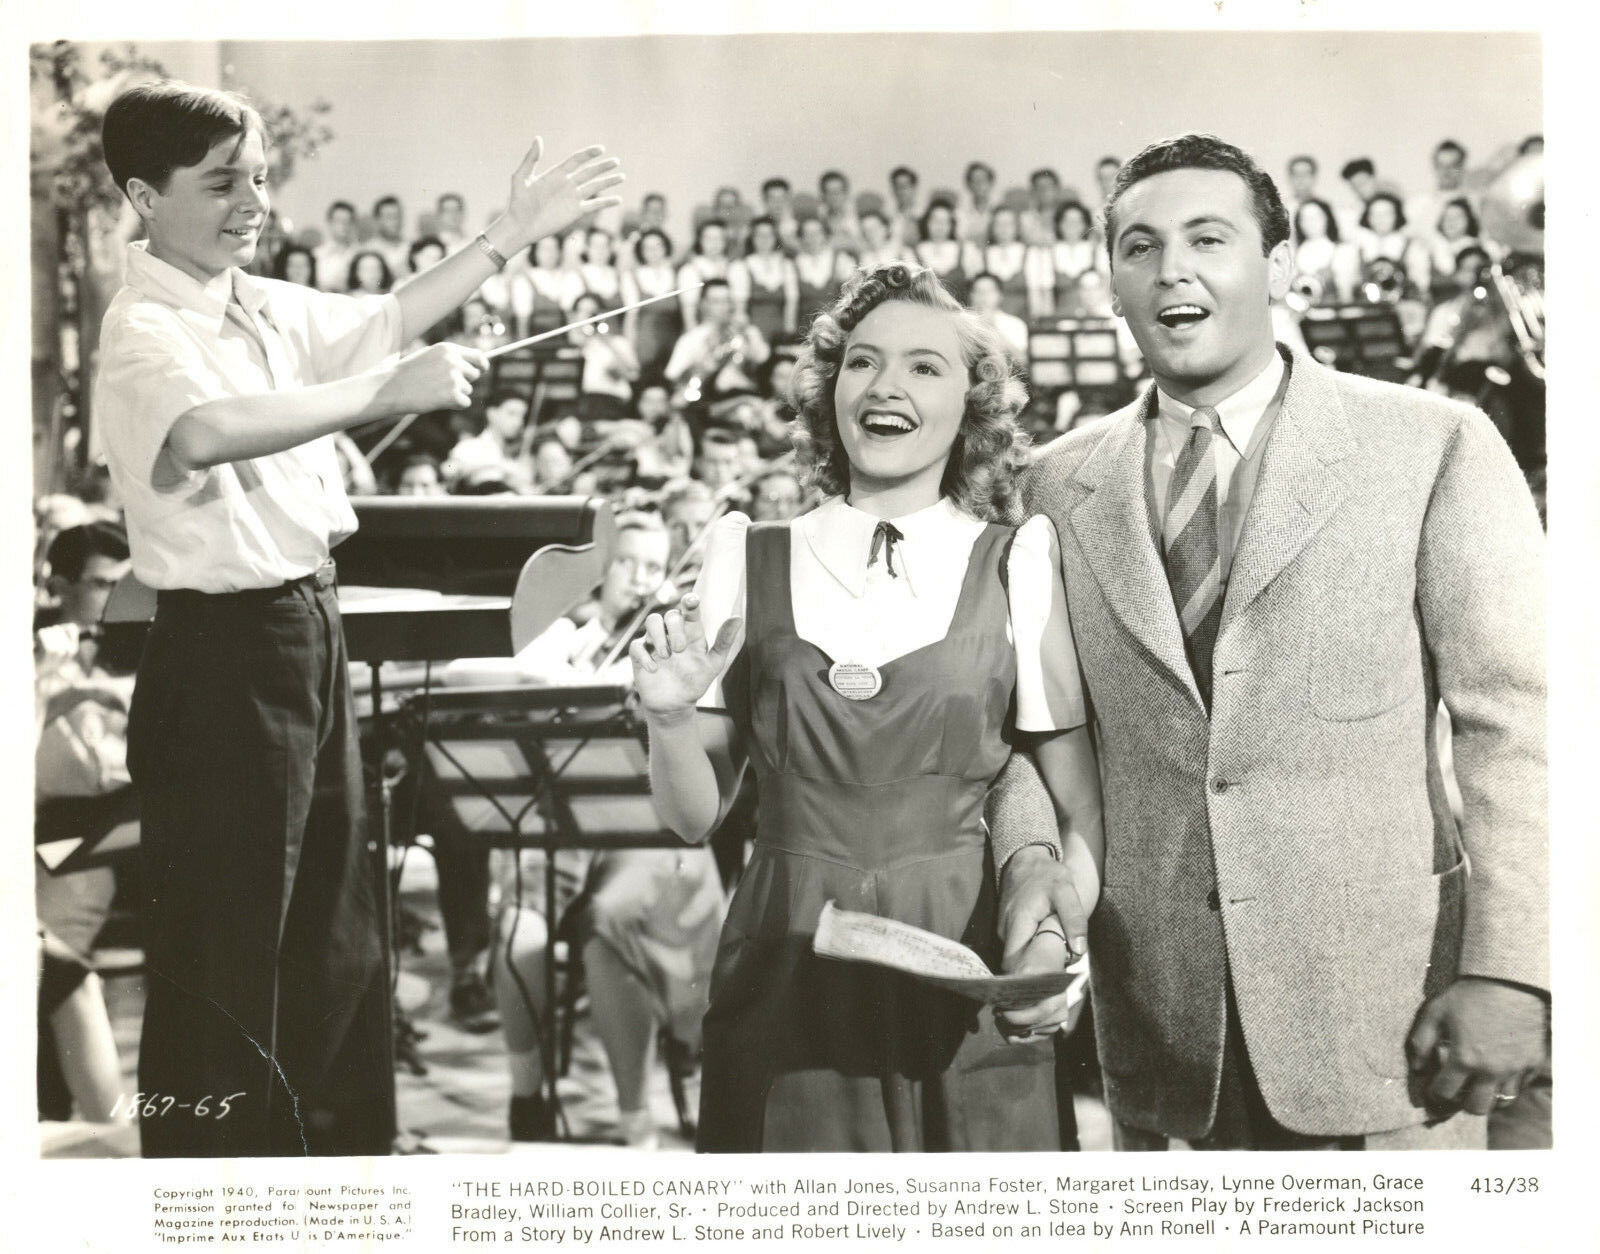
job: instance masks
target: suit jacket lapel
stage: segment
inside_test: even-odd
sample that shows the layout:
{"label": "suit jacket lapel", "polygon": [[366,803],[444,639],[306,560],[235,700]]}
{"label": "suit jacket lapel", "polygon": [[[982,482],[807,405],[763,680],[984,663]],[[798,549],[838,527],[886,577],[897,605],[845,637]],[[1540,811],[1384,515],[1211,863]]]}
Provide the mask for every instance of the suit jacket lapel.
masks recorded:
{"label": "suit jacket lapel", "polygon": [[1264,461],[1240,537],[1226,594],[1219,638],[1316,535],[1350,491],[1335,465],[1348,454],[1353,440],[1329,370],[1302,354],[1295,353],[1283,402],[1264,452]]}
{"label": "suit jacket lapel", "polygon": [[1114,425],[1092,455],[1082,464],[1072,483],[1077,500],[1069,503],[1070,522],[1095,578],[1114,614],[1198,704],[1201,700],[1186,655],[1169,584],[1152,536],[1145,481],[1147,423],[1144,416],[1154,400],[1153,387],[1142,400],[1108,421]]}

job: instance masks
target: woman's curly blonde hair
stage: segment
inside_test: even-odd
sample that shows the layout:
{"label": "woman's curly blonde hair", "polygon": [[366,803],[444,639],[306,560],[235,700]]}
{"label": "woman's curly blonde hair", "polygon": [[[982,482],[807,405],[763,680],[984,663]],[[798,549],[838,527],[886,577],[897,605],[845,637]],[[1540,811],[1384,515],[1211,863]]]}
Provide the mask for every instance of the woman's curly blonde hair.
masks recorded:
{"label": "woman's curly blonde hair", "polygon": [[850,467],[837,427],[834,392],[849,335],[869,312],[886,301],[903,301],[945,311],[954,317],[969,380],[964,415],[941,482],[941,491],[974,516],[990,521],[1017,522],[1022,512],[1015,491],[1015,477],[1029,462],[1031,442],[1017,422],[1028,396],[1018,368],[997,331],[955,299],[930,269],[897,261],[859,270],[847,281],[839,299],[812,322],[805,345],[798,358],[790,387],[797,416],[792,426],[796,460],[807,485],[829,495],[849,493]]}

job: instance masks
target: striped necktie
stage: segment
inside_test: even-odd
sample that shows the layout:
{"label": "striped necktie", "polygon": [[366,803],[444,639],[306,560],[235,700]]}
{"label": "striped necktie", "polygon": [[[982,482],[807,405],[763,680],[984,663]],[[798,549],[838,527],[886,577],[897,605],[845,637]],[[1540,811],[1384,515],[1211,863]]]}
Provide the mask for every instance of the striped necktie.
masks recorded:
{"label": "striped necktie", "polygon": [[1220,415],[1211,407],[1201,407],[1192,412],[1190,438],[1176,461],[1169,489],[1163,534],[1165,564],[1190,664],[1208,710],[1211,702],[1213,651],[1221,618],[1222,588],[1218,525],[1217,471],[1212,445]]}

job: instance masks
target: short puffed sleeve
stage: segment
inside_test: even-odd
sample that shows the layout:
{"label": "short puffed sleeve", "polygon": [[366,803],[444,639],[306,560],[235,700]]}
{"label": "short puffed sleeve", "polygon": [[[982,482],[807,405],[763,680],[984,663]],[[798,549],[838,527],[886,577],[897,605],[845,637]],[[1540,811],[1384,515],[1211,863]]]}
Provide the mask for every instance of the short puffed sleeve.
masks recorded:
{"label": "short puffed sleeve", "polygon": [[1036,732],[1073,729],[1086,722],[1086,706],[1061,573],[1059,541],[1050,518],[1037,514],[1016,531],[1008,562],[1010,616],[1017,664],[1017,730]]}
{"label": "short puffed sleeve", "polygon": [[[740,512],[731,512],[714,522],[706,536],[704,561],[694,590],[700,602],[703,627],[708,640],[714,640],[723,623],[730,618],[744,616],[746,593],[746,539],[751,523],[749,517]],[[700,709],[726,711],[722,680],[720,675],[696,704]]]}

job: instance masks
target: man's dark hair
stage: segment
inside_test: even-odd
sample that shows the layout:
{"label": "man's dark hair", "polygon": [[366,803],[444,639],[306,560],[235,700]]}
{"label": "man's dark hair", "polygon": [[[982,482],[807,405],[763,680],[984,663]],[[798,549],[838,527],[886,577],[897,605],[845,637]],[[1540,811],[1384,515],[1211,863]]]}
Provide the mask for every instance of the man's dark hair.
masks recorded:
{"label": "man's dark hair", "polygon": [[1303,163],[1309,166],[1314,177],[1319,171],[1319,164],[1313,156],[1304,153],[1292,156],[1286,164],[1286,169],[1292,171],[1297,164]]}
{"label": "man's dark hair", "polygon": [[236,138],[235,153],[253,131],[267,143],[266,131],[259,113],[242,98],[234,94],[171,81],[134,86],[118,96],[106,109],[102,125],[103,156],[114,182],[126,195],[130,178],[138,178],[164,194],[174,170],[199,165],[214,146],[230,138]]}
{"label": "man's dark hair", "polygon": [[448,252],[444,242],[436,236],[430,235],[418,238],[410,245],[407,252],[408,265],[414,273],[417,267],[417,257],[424,250],[430,247],[436,247],[442,252]]}
{"label": "man's dark hair", "polygon": [[1209,169],[1235,174],[1244,181],[1251,194],[1253,212],[1261,235],[1264,256],[1290,237],[1289,217],[1275,183],[1250,155],[1213,135],[1192,133],[1151,143],[1122,166],[1114,183],[1104,212],[1106,249],[1114,265],[1116,234],[1116,210],[1122,196],[1134,185],[1154,175],[1181,169]]}
{"label": "man's dark hair", "polygon": [[969,291],[973,288],[981,281],[989,281],[993,283],[998,287],[1003,286],[1000,279],[992,271],[984,270],[973,275],[970,280],[968,285]]}
{"label": "man's dark hair", "polygon": [[1446,138],[1436,145],[1432,154],[1436,158],[1443,153],[1452,152],[1458,155],[1465,164],[1467,152],[1463,145],[1453,139]]}
{"label": "man's dark hair", "polygon": [[464,209],[465,205],[464,198],[460,193],[454,192],[444,192],[437,197],[435,207],[436,211],[443,208],[447,202],[453,202],[460,207]]}
{"label": "man's dark hair", "polygon": [[1347,181],[1359,175],[1375,176],[1375,163],[1368,157],[1358,157],[1346,162],[1341,169],[1340,174],[1342,179]]}
{"label": "man's dark hair", "polygon": [[62,530],[50,543],[46,556],[51,575],[73,583],[80,579],[90,558],[100,556],[123,562],[131,555],[125,530],[115,522],[98,520]]}
{"label": "man's dark hair", "polygon": [[1109,165],[1120,168],[1122,164],[1121,160],[1114,156],[1108,155],[1101,158],[1096,165],[1097,170]]}
{"label": "man's dark hair", "polygon": [[325,218],[331,218],[334,213],[342,209],[347,212],[353,217],[357,216],[357,211],[353,203],[341,199],[333,202],[329,205],[325,214]]}
{"label": "man's dark hair", "polygon": [[891,185],[899,178],[908,178],[914,183],[919,183],[919,177],[915,171],[906,165],[896,166],[890,173],[889,178]]}
{"label": "man's dark hair", "polygon": [[963,181],[968,181],[975,171],[981,170],[987,173],[993,182],[996,177],[994,168],[986,162],[976,160],[969,163],[964,170]]}
{"label": "man's dark hair", "polygon": [[1030,187],[1042,178],[1049,178],[1060,186],[1060,176],[1054,168],[1048,167],[1042,167],[1033,171],[1029,176]]}
{"label": "man's dark hair", "polygon": [[779,176],[766,179],[761,186],[761,193],[764,198],[770,190],[781,190],[787,193],[792,190],[791,185],[786,178]]}
{"label": "man's dark hair", "polygon": [[403,209],[400,199],[391,193],[381,197],[374,204],[373,215],[375,219],[386,206],[392,205],[397,209]]}
{"label": "man's dark hair", "polygon": [[663,206],[666,204],[666,198],[664,194],[659,192],[651,192],[644,195],[641,201],[641,205],[648,204],[653,201]]}
{"label": "man's dark hair", "polygon": [[847,190],[849,186],[849,179],[843,172],[836,169],[830,169],[823,172],[818,181],[819,189],[824,189],[830,181],[837,181],[843,183]]}

